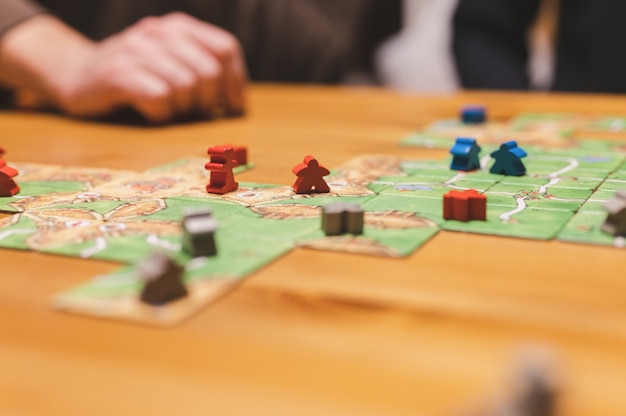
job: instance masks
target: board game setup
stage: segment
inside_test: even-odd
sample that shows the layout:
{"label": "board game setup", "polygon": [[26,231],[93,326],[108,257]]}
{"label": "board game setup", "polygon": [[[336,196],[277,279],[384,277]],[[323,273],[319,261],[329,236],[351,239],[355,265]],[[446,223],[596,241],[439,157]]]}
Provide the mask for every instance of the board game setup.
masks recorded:
{"label": "board game setup", "polygon": [[190,157],[142,171],[63,166],[11,161],[10,148],[0,161],[0,213],[11,214],[0,218],[0,247],[122,263],[103,276],[85,276],[85,283],[56,295],[50,302],[57,310],[158,325],[174,325],[237,287],[242,279],[297,247],[395,258],[409,256],[441,232],[460,232],[606,246],[615,251],[626,248],[626,116],[589,117],[571,114],[521,114],[509,120],[490,121],[482,108],[465,108],[459,118],[437,121],[398,141],[400,146],[449,149],[450,155],[446,160],[414,160],[397,156],[365,154],[330,169],[310,154],[294,162],[294,184],[237,183],[235,173],[253,168],[244,147],[225,145],[209,147],[208,158]]}

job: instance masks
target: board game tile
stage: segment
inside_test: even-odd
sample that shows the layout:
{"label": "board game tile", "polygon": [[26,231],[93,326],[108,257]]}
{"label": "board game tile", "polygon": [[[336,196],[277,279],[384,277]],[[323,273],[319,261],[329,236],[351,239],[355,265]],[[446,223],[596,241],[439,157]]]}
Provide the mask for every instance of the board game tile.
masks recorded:
{"label": "board game tile", "polygon": [[376,194],[372,194],[365,196],[338,196],[330,194],[314,194],[306,195],[308,194],[294,195],[292,199],[275,201],[255,205],[254,208],[256,209],[264,207],[280,206],[304,205],[318,207],[322,207],[328,204],[336,202],[340,202],[362,204],[376,196]]}
{"label": "board game tile", "polygon": [[[292,249],[292,244],[278,241],[274,244],[266,244],[263,239],[243,239],[233,234],[217,232],[216,237],[216,242],[218,246],[218,252],[216,256],[191,259],[184,253],[180,251],[169,253],[176,260],[187,265],[183,281],[189,284],[197,281],[210,280],[222,280],[227,279],[234,280],[242,278]],[[138,298],[142,285],[136,273],[135,264],[92,279],[65,292],[64,294],[85,299],[90,298]],[[135,253],[134,263],[147,256],[142,253]]]}
{"label": "board game tile", "polygon": [[612,190],[614,191],[622,189],[626,189],[626,171],[620,171],[612,174],[603,182],[599,189],[606,190]]}
{"label": "board game tile", "polygon": [[424,174],[425,176],[442,178],[447,176],[452,172],[450,168],[450,160],[429,160],[401,161],[400,168],[405,175],[395,175],[398,176],[406,176],[418,174]]}
{"label": "board game tile", "polygon": [[516,198],[522,198],[524,197],[515,193],[507,192],[498,192],[488,191],[483,194],[487,197],[488,205],[494,205],[504,207],[508,207],[513,208],[517,206]]}
{"label": "board game tile", "polygon": [[[139,258],[147,257],[153,250],[163,250],[168,252],[175,253],[181,250],[180,237],[174,233],[175,224],[161,224],[113,223],[101,224],[95,223],[86,226],[93,237],[88,241],[81,241],[75,238],[70,240],[72,236],[68,233],[56,236],[56,241],[43,241],[39,251],[46,253],[127,263],[133,263]],[[151,234],[160,231],[151,231],[148,227],[155,229],[160,225],[172,229],[171,233],[165,235]],[[121,231],[105,231],[106,226],[117,228]]]}
{"label": "board game tile", "polygon": [[24,205],[26,199],[39,197],[53,193],[75,194],[83,191],[87,191],[87,187],[83,182],[61,181],[52,182],[44,181],[17,181],[21,189],[20,193],[13,197],[0,197],[0,211],[7,212],[21,212],[20,205]]}
{"label": "board game tile", "polygon": [[561,188],[578,189],[582,189],[594,191],[603,183],[603,179],[599,178],[589,177],[563,177],[556,179],[559,180],[554,182],[549,188]]}
{"label": "board game tile", "polygon": [[[188,318],[208,304],[234,288],[237,281],[228,278],[220,279],[207,279],[193,282],[187,285],[188,296],[162,306],[147,305],[139,300],[140,285],[132,283],[139,281],[134,268],[126,268],[112,274],[99,276],[81,287],[56,295],[53,301],[53,306],[57,309],[68,312],[153,325],[167,326],[176,324]],[[112,288],[107,296],[98,295],[98,291],[107,286]],[[132,293],[126,293],[129,287],[133,288]]]}
{"label": "board game tile", "polygon": [[221,200],[207,200],[199,198],[189,197],[174,197],[165,199],[166,209],[150,215],[149,219],[161,221],[173,221],[178,222],[182,221],[185,209],[196,208],[210,208],[213,217],[219,221],[246,209],[246,207],[233,202]]}
{"label": "board game tile", "polygon": [[497,183],[496,180],[491,181],[483,180],[475,180],[470,176],[462,176],[457,179],[446,184],[450,189],[463,190],[474,189],[480,192],[484,192],[490,189]]}
{"label": "board game tile", "polygon": [[464,222],[452,220],[447,221],[442,225],[443,230],[465,232],[512,237],[542,240],[548,240],[553,239],[573,216],[573,212],[558,210],[540,210],[528,208],[516,213],[510,207],[504,207],[487,203],[487,221],[474,221]]}
{"label": "board game tile", "polygon": [[[96,200],[74,203],[68,203],[59,205],[38,207],[31,207],[30,211],[43,215],[65,216],[72,217],[71,213],[77,210],[81,210],[85,212],[90,212],[94,214],[99,218],[108,218],[107,214],[115,214],[116,210],[121,210],[123,212],[123,207],[133,206],[137,206],[137,210],[140,210],[141,205],[145,203],[144,210],[151,206],[150,211],[166,208],[164,204],[160,204],[157,200],[151,199],[134,201],[130,201],[107,199],[96,199]],[[138,212],[128,212],[128,216],[136,216]],[[138,211],[142,213],[146,211]],[[122,212],[121,216],[125,216]]]}
{"label": "board game tile", "polygon": [[407,146],[428,148],[443,149],[451,147],[454,143],[454,139],[430,133],[417,132],[409,135],[405,137],[400,141],[400,145]]}
{"label": "board game tile", "polygon": [[581,124],[580,118],[574,114],[566,113],[538,113],[528,112],[519,114],[510,120],[508,124],[508,129],[514,132],[534,132],[551,133],[564,138],[571,137],[576,131]]}
{"label": "board game tile", "polygon": [[[325,236],[322,230],[317,230],[299,241],[297,246],[327,251],[335,251],[355,254],[370,255],[385,257],[404,257],[409,255],[435,235],[440,230],[436,227],[398,229],[400,228],[378,228],[380,218],[376,218],[377,213],[365,213],[365,227],[362,235],[354,236],[349,234],[338,236]],[[387,219],[383,223],[388,225],[392,222]]]}
{"label": "board game tile", "polygon": [[320,227],[321,222],[319,209],[312,209],[306,206],[294,206],[287,208],[287,206],[263,206],[263,208],[244,216],[240,214],[226,219],[220,223],[219,233],[237,236],[243,241],[250,239],[268,242],[280,241],[293,242],[305,235]]}
{"label": "board game tile", "polygon": [[495,184],[486,194],[489,202],[497,202],[491,200],[492,195],[507,195],[514,199],[523,198],[526,204],[530,207],[537,209],[550,209],[576,211],[591,195],[593,191],[584,189],[554,188],[550,187],[546,188],[526,187],[522,187],[518,185],[502,184]]}
{"label": "board game tile", "polygon": [[626,133],[626,117],[622,116],[597,116],[595,117],[591,117],[586,122],[581,125],[581,131],[585,133],[601,132],[612,133]]}
{"label": "board game tile", "polygon": [[503,174],[498,184],[516,186],[525,189],[537,189],[541,187],[550,183],[551,179],[550,177],[542,175],[527,174],[522,176],[504,176]]}
{"label": "board game tile", "polygon": [[366,211],[366,213],[377,213],[382,214],[389,213],[388,217],[389,224],[384,226],[387,215],[380,215],[381,224],[380,228],[392,228],[396,227],[405,228],[434,228],[443,222],[442,216],[443,208],[442,198],[422,198],[393,195],[381,194],[364,203],[362,206]]}
{"label": "board game tile", "polygon": [[393,185],[380,191],[380,195],[402,196],[409,198],[423,198],[442,199],[444,194],[446,194],[452,188],[442,184],[417,183],[415,184],[403,184]]}
{"label": "board game tile", "polygon": [[581,210],[575,215],[558,236],[558,239],[562,241],[618,247],[619,248],[625,248],[624,238],[619,238],[604,232],[600,228],[601,224],[605,221],[607,214],[605,210]]}
{"label": "board game tile", "polygon": [[31,249],[27,241],[38,231],[36,222],[24,214],[16,214],[11,216],[3,218],[0,218],[0,247],[5,248],[25,250]]}
{"label": "board game tile", "polygon": [[200,195],[206,194],[206,180],[198,177],[175,176],[167,172],[153,172],[149,173],[141,173],[130,176],[95,187],[92,191],[106,197],[115,197],[123,199],[144,198],[160,198],[173,196]]}
{"label": "board game tile", "polygon": [[240,183],[240,186],[238,190],[224,195],[217,195],[204,193],[204,197],[216,199],[221,199],[234,202],[246,206],[250,206],[267,202],[292,198],[294,193],[290,186],[275,186],[267,187],[254,184]]}

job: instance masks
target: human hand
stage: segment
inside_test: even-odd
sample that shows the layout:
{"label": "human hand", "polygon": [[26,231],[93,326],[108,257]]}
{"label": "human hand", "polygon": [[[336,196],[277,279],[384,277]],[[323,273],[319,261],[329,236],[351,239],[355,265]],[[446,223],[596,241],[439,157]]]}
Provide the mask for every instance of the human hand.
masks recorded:
{"label": "human hand", "polygon": [[[209,117],[222,114],[241,114],[245,108],[244,91],[246,80],[245,65],[239,44],[232,35],[216,27],[181,13],[172,13],[161,17],[148,17],[125,30],[98,43],[88,41],[51,17],[39,17],[48,28],[42,31],[41,23],[31,31],[13,36],[14,44],[2,42],[3,58],[17,51],[17,64],[27,69],[17,77],[17,84],[33,89],[66,113],[80,117],[101,116],[121,107],[131,106],[152,122],[161,123],[192,116]],[[33,54],[40,59],[30,59],[24,46],[35,44],[34,51],[42,44],[41,39],[46,32],[55,42],[45,42],[46,50]],[[0,79],[7,78],[6,74],[0,74]]]}

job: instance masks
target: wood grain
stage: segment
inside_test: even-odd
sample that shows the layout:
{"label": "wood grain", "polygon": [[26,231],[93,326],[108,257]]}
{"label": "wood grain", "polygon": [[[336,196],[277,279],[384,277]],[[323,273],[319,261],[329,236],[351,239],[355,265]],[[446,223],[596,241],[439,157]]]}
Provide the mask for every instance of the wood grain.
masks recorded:
{"label": "wood grain", "polygon": [[[442,233],[407,259],[393,260],[298,249],[254,274],[235,292],[177,328],[165,330],[56,313],[49,308],[50,296],[91,276],[115,268],[114,264],[0,249],[0,415],[109,415],[113,414],[256,415],[454,415],[467,404],[500,388],[515,350],[526,343],[546,345],[559,354],[564,377],[564,415],[626,415],[626,287],[623,251],[589,246],[448,233]],[[374,89],[257,85],[250,88],[250,115],[241,119],[152,128],[107,125],[38,114],[0,112],[1,144],[10,160],[142,170],[187,155],[204,156],[207,146],[226,142],[247,145],[256,168],[241,175],[240,179],[291,185],[291,168],[309,153],[329,168],[362,153],[402,154],[418,158],[444,157],[446,152],[399,148],[398,139],[433,119],[454,116],[462,103],[486,103],[493,118],[505,118],[524,110],[624,114],[624,97],[467,92],[450,96],[418,97]]]}

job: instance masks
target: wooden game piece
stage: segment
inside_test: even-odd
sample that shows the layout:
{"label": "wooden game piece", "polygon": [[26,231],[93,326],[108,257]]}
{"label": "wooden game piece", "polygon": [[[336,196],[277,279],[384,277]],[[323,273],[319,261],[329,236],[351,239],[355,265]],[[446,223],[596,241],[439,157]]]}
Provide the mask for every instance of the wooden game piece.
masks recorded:
{"label": "wooden game piece", "polygon": [[507,175],[508,176],[523,176],[526,172],[526,168],[520,159],[528,155],[523,149],[519,148],[516,141],[509,141],[502,144],[498,150],[491,153],[491,157],[495,159],[495,164],[490,168],[490,173]]}
{"label": "wooden game piece", "polygon": [[547,351],[538,349],[524,351],[513,369],[505,386],[506,390],[502,391],[498,396],[487,400],[476,408],[460,413],[465,415],[478,416],[557,416],[559,408],[558,398],[560,391],[559,378],[553,361]]}
{"label": "wooden game piece", "polygon": [[182,276],[184,268],[171,259],[168,255],[162,252],[157,251],[153,253],[143,262],[138,267],[141,278],[146,282],[140,297],[142,302],[152,305],[160,305],[184,297],[188,294],[187,290],[182,281]]}
{"label": "wooden game piece", "polygon": [[513,376],[509,400],[504,403],[503,409],[507,410],[504,414],[527,416],[555,416],[557,412],[558,384],[553,364],[545,351],[525,351]]}
{"label": "wooden game piece", "polygon": [[479,106],[473,105],[475,106],[466,106],[461,109],[461,121],[465,124],[480,124],[486,122],[486,110],[484,106]]}
{"label": "wooden game piece", "polygon": [[229,145],[228,146],[233,148],[234,154],[234,159],[236,162],[236,166],[244,166],[248,164],[248,151],[247,147],[243,146],[239,146]]}
{"label": "wooden game piece", "polygon": [[443,218],[447,220],[454,220],[466,222],[472,220],[486,220],[486,196],[473,189],[462,191],[452,190],[444,195],[443,206]]}
{"label": "wooden game piece", "polygon": [[465,171],[469,171],[477,169],[480,169],[480,164],[479,155],[481,148],[476,144],[476,139],[472,138],[459,137],[457,138],[454,146],[449,150],[453,157],[450,168],[453,170]]}
{"label": "wooden game piece", "polygon": [[182,246],[184,251],[193,257],[212,256],[217,255],[217,249],[215,241],[215,233],[218,227],[217,219],[213,218],[210,208],[198,208],[196,209],[188,209],[183,212],[184,217],[182,221],[181,226],[183,232],[182,241]]}
{"label": "wooden game piece", "polygon": [[603,206],[608,213],[607,217],[601,226],[601,230],[614,236],[626,236],[626,190],[618,190],[614,198],[604,203]]}
{"label": "wooden game piece", "polygon": [[209,148],[207,152],[210,157],[210,161],[205,164],[205,169],[210,171],[210,182],[206,187],[206,191],[209,193],[224,194],[238,189],[238,184],[234,178],[233,168],[238,164],[234,158],[234,149],[229,146],[215,146]]}
{"label": "wooden game piece", "polygon": [[322,222],[322,228],[327,236],[339,235],[347,233],[355,235],[359,235],[363,233],[364,221],[364,212],[360,204],[339,202],[334,202],[323,207]]}
{"label": "wooden game piece", "polygon": [[308,155],[304,158],[303,162],[294,167],[292,171],[297,177],[296,181],[292,187],[295,193],[300,194],[315,193],[326,193],[330,192],[330,188],[323,178],[325,176],[329,175],[330,171],[320,164],[312,155]]}
{"label": "wooden game piece", "polygon": [[2,157],[4,153],[4,149],[0,148],[0,197],[10,197],[15,195],[20,192],[20,188],[14,180],[14,177],[18,176],[19,172],[15,169],[8,166]]}

